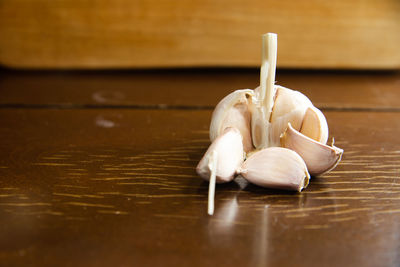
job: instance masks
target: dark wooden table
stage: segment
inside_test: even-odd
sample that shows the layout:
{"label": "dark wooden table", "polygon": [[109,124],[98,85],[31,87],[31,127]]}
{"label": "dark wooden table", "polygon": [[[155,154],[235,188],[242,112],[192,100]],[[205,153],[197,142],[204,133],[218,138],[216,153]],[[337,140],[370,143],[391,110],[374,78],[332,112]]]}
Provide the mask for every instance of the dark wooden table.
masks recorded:
{"label": "dark wooden table", "polygon": [[213,106],[227,93],[238,88],[254,88],[258,83],[258,70],[194,70],[103,72],[16,72],[2,70],[0,77],[0,265],[9,266],[273,266],[400,266],[400,72],[337,72],[277,71],[277,83],[304,92],[324,112],[337,145],[346,150],[341,164],[329,174],[312,179],[310,186],[300,194],[254,187],[239,178],[228,184],[218,185],[216,191],[216,210],[214,216],[208,216],[206,210],[208,184],[196,175],[194,168],[209,144],[208,129]]}

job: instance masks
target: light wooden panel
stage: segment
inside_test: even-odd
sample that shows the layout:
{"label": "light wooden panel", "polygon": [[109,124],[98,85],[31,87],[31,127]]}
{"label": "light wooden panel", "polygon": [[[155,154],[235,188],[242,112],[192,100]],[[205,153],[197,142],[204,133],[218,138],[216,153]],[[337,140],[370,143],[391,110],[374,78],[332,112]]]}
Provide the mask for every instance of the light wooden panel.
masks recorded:
{"label": "light wooden panel", "polygon": [[247,1],[229,0],[195,0],[191,1],[175,0],[86,0],[82,1],[64,0],[0,0],[0,64],[11,67],[42,68],[101,68],[199,66],[258,66],[260,61],[260,35],[265,32],[278,32],[278,66],[300,68],[400,68],[400,0],[339,0],[333,1],[319,0],[293,1],[251,0]]}

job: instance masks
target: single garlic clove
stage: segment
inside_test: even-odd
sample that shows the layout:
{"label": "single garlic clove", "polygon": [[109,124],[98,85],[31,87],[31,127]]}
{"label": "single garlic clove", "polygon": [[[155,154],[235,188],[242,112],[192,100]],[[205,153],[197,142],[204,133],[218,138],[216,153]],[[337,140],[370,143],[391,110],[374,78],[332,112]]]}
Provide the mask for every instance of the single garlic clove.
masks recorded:
{"label": "single garlic clove", "polygon": [[322,112],[318,109],[313,106],[307,109],[304,117],[303,122],[299,131],[306,136],[317,141],[321,143],[326,144],[328,139],[329,133],[328,125],[325,117]]}
{"label": "single garlic clove", "polygon": [[242,136],[238,129],[229,127],[218,137],[214,140],[196,167],[197,174],[206,180],[209,180],[210,178],[212,167],[212,157],[215,151],[217,156],[216,177],[216,183],[222,183],[231,181],[234,177],[238,168],[240,167],[243,162],[244,158],[244,153],[243,149]]}
{"label": "single garlic clove", "polygon": [[308,137],[297,131],[289,124],[286,131],[282,134],[281,139],[281,146],[290,149],[298,153],[304,160],[311,175],[319,175],[327,172],[335,168],[341,159],[343,152],[343,150],[334,146],[329,146],[322,143],[316,141]]}
{"label": "single garlic clove", "polygon": [[299,92],[280,86],[276,86],[276,92],[274,104],[271,115],[270,122],[270,129],[269,133],[271,146],[280,146],[280,136],[285,130],[288,124],[291,123],[294,129],[299,130],[302,124],[306,111],[309,107],[313,107],[312,103],[306,96]]}
{"label": "single garlic clove", "polygon": [[308,185],[310,177],[304,160],[295,152],[291,150],[279,147],[270,147],[258,151],[253,154],[244,162],[239,170],[239,173],[250,182],[263,187],[300,191]]}
{"label": "single garlic clove", "polygon": [[241,90],[237,90],[228,95],[220,101],[214,110],[212,117],[210,128],[210,140],[213,141],[228,127],[233,127],[238,129],[242,135],[243,139],[244,150],[247,152],[253,149],[251,134],[251,111],[249,106],[251,105],[251,99],[254,94],[254,91],[250,89],[243,89]]}

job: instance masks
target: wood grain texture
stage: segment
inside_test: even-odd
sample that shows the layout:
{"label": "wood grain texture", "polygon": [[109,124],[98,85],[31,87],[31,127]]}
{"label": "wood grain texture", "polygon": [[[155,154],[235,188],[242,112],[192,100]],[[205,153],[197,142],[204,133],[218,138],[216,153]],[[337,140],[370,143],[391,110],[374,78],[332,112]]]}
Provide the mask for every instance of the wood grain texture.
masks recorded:
{"label": "wood grain texture", "polygon": [[260,34],[267,32],[277,32],[279,37],[278,67],[303,68],[380,68],[389,69],[400,68],[400,53],[398,47],[400,40],[400,5],[398,0],[367,0],[351,1],[343,0],[328,2],[321,0],[293,1],[289,0],[277,1],[268,0],[234,1],[223,0],[213,1],[118,0],[114,1],[98,0],[75,1],[67,0],[54,1],[46,0],[29,1],[25,0],[1,0],[0,5],[0,64],[10,67],[35,68],[115,68],[190,66],[258,66],[260,62]]}
{"label": "wood grain texture", "polygon": [[400,192],[400,143],[397,137],[400,130],[400,113],[380,112],[326,112],[332,135],[337,139],[336,144],[345,150],[343,161],[335,170],[324,176],[312,179],[310,186],[300,194],[264,189],[249,184],[240,178],[228,184],[217,186],[215,216],[209,217],[206,212],[207,186],[194,172],[195,166],[209,144],[207,132],[211,110],[84,110],[1,109],[0,116],[2,126],[0,130],[0,212],[1,216],[0,247],[0,261],[6,265],[38,265],[119,266],[133,264],[143,266],[203,266],[211,264],[221,266],[266,266],[395,266],[399,266]]}
{"label": "wood grain texture", "polygon": [[[277,77],[291,87],[308,88],[307,95],[322,106],[337,145],[346,151],[339,166],[327,175],[312,178],[310,186],[300,194],[266,189],[251,185],[239,177],[229,184],[217,185],[215,214],[212,218],[207,215],[207,184],[196,175],[194,168],[209,144],[208,131],[212,109],[217,97],[234,88],[257,82],[257,71],[241,73],[231,71],[224,72],[66,73],[30,73],[2,72],[0,79],[0,265],[11,266],[268,266],[400,266],[400,143],[398,137],[400,130],[400,113],[396,102],[398,74],[382,73],[286,73]],[[93,94],[100,91],[100,97],[92,98]],[[346,96],[337,95],[333,87]]]}
{"label": "wood grain texture", "polygon": [[[109,72],[22,72],[4,71],[0,73],[0,105],[41,107],[42,106],[57,106],[61,108],[76,107],[114,107],[137,108],[200,108],[211,109],[227,94],[237,89],[257,87],[259,82],[259,69],[244,69],[230,70],[212,69],[204,70],[143,71]],[[400,72],[341,72],[307,71],[281,71],[277,71],[277,83],[284,86],[300,91],[310,98],[317,107],[324,109],[364,109],[387,110],[400,109]]]}

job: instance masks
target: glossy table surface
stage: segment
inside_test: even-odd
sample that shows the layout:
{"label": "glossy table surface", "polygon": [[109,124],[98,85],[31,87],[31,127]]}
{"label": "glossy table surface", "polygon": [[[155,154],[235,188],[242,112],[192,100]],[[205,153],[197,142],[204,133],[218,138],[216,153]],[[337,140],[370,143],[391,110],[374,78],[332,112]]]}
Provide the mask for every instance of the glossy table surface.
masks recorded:
{"label": "glossy table surface", "polygon": [[313,177],[308,188],[302,194],[261,188],[247,183],[242,177],[216,187],[216,207],[214,216],[208,216],[206,211],[208,184],[195,174],[195,166],[209,145],[208,130],[213,107],[224,95],[237,88],[254,88],[258,82],[258,70],[215,70],[126,71],[122,72],[22,72],[1,71],[0,76],[0,227],[0,262],[6,266],[256,266],[400,266],[400,72],[349,72],[277,71],[278,84],[302,91],[324,112],[337,145],[345,150],[342,161],[336,169],[320,177]]}

